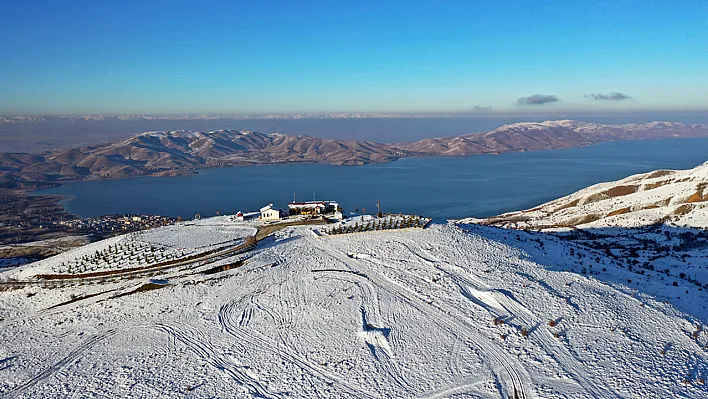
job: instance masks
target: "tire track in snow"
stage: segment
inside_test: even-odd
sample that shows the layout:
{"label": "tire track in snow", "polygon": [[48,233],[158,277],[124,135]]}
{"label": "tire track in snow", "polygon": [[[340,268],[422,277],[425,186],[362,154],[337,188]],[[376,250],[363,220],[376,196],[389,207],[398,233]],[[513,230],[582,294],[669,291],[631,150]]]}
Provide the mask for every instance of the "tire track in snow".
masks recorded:
{"label": "tire track in snow", "polygon": [[221,306],[218,317],[220,323],[224,332],[232,336],[242,342],[248,342],[250,346],[258,347],[276,354],[298,366],[312,375],[322,378],[329,382],[334,383],[342,387],[350,394],[356,397],[369,398],[376,398],[376,396],[348,383],[342,378],[331,372],[316,365],[288,348],[280,348],[277,344],[246,328],[239,328],[234,320],[233,301]]}
{"label": "tire track in snow", "polygon": [[235,381],[242,385],[257,397],[272,399],[278,399],[284,396],[279,393],[272,393],[259,381],[245,372],[239,367],[219,353],[209,341],[207,337],[197,330],[183,326],[158,324],[157,330],[182,343],[198,356],[214,367],[224,372]]}
{"label": "tire track in snow", "polygon": [[[472,276],[461,268],[436,259],[431,255],[426,253],[425,257],[417,254],[420,258],[432,263],[434,267],[450,276],[460,289],[462,294],[472,302],[486,310],[494,317],[505,316],[504,311],[527,326],[533,326],[531,334],[539,339],[538,343],[582,388],[589,395],[596,398],[623,397],[605,386],[595,383],[596,379],[590,377],[585,367],[580,366],[578,360],[559,342],[553,336],[546,326],[544,321],[537,317],[527,308],[513,297],[511,293],[505,290],[494,289]],[[409,248],[412,252],[416,253],[408,244],[400,243]],[[537,279],[529,279],[538,283]],[[422,248],[418,250],[425,252]]]}
{"label": "tire track in snow", "polygon": [[[475,326],[468,323],[464,320],[457,320],[446,313],[442,313],[440,309],[425,304],[416,296],[417,294],[406,287],[375,274],[361,262],[355,259],[346,257],[339,251],[335,249],[327,249],[322,246],[313,238],[307,237],[312,246],[321,250],[343,263],[346,267],[355,272],[363,272],[367,275],[370,282],[382,290],[398,298],[428,317],[446,330],[449,334],[482,353],[490,364],[492,371],[500,382],[502,395],[508,398],[530,399],[535,397],[531,391],[532,382],[528,373],[518,360],[510,356],[486,337],[473,333]],[[357,265],[360,270],[353,269],[351,265]]]}
{"label": "tire track in snow", "polygon": [[116,329],[110,329],[95,335],[89,338],[57,362],[38,375],[32,378],[26,382],[0,395],[4,399],[8,399],[13,398],[46,379],[63,368],[63,367],[77,359],[88,350],[103,340],[116,334]]}
{"label": "tire track in snow", "polygon": [[481,398],[488,398],[493,399],[497,397],[492,394],[477,389],[478,386],[483,385],[486,381],[482,379],[479,380],[458,385],[443,388],[428,392],[424,395],[416,397],[419,399],[446,399],[452,396],[457,396],[464,395],[466,398],[468,395]]}
{"label": "tire track in snow", "polygon": [[239,305],[234,307],[240,312],[239,323],[239,327],[245,327],[249,325],[253,319],[254,315],[257,313],[263,313],[269,317],[274,321],[278,321],[279,318],[273,314],[273,312],[260,304],[257,299],[257,296],[265,293],[266,289],[264,287],[261,287],[252,293],[246,295],[239,301],[235,301],[233,303]]}
{"label": "tire track in snow", "polygon": [[362,329],[359,335],[363,339],[372,355],[382,369],[386,373],[403,389],[407,391],[412,390],[412,386],[408,380],[401,372],[394,359],[394,354],[389,342],[390,328],[385,327],[381,315],[380,304],[378,296],[372,285],[368,282],[365,274],[355,273],[349,273],[345,270],[319,270],[329,278],[350,283],[358,287],[361,299],[361,307]]}

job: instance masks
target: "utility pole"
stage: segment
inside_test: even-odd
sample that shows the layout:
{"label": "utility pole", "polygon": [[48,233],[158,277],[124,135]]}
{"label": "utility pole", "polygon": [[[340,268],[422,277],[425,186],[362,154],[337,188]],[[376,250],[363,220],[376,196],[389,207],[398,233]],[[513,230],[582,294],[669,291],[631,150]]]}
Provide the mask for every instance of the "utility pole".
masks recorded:
{"label": "utility pole", "polygon": [[377,217],[379,218],[383,216],[381,210],[380,200],[378,198],[377,201]]}

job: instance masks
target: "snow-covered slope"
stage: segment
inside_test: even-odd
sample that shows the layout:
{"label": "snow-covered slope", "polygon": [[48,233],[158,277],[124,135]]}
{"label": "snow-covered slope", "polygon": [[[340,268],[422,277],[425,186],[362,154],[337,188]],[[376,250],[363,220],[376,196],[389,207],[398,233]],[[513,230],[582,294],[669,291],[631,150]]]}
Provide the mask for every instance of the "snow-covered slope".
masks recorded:
{"label": "snow-covered slope", "polygon": [[475,222],[503,227],[534,229],[552,229],[572,227],[585,228],[626,227],[635,227],[656,224],[663,224],[673,226],[705,228],[708,224],[708,162],[693,169],[677,171],[671,170],[660,170],[636,175],[614,182],[597,184],[567,196],[525,211],[513,212],[486,219],[465,219],[460,222]]}
{"label": "snow-covered slope", "polygon": [[[521,231],[515,238],[504,230],[480,226],[469,232],[452,225],[435,225],[425,230],[385,231],[318,237],[307,227],[290,227],[259,243],[255,251],[216,262],[227,265],[248,258],[241,267],[216,273],[202,273],[202,269],[172,269],[146,285],[145,280],[129,279],[51,288],[31,287],[0,292],[0,394],[4,397],[120,397],[413,398],[605,398],[672,397],[703,398],[708,395],[707,334],[699,329],[699,321],[659,298],[644,295],[623,284],[605,283],[595,273],[586,276],[568,271],[578,263],[569,262],[566,244],[552,237],[540,239]],[[577,246],[577,251],[594,260],[596,252]],[[202,224],[223,231],[227,222]],[[151,237],[157,245],[161,235],[158,230]]]}
{"label": "snow-covered slope", "polygon": [[[539,240],[561,239],[568,248],[594,249],[595,253],[585,260],[579,253],[569,253],[569,259],[582,262],[571,270],[585,274],[593,274],[607,282],[622,282],[643,292],[670,301],[684,310],[704,320],[708,318],[706,307],[708,300],[708,192],[708,162],[693,169],[680,171],[660,170],[628,177],[619,181],[598,184],[529,210],[513,212],[485,219],[470,218],[457,221],[460,226],[483,225],[501,227],[504,235],[520,234],[506,229],[525,230]],[[609,270],[605,266],[608,262],[618,267]],[[598,274],[598,266],[606,273]]]}

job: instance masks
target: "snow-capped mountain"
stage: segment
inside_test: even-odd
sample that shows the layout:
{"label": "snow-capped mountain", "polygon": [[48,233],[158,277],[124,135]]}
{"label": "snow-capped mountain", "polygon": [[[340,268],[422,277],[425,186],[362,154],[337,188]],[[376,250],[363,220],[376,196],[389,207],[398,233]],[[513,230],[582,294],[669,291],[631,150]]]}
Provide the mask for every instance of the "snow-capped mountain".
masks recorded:
{"label": "snow-capped mountain", "polygon": [[301,135],[297,136],[276,133],[266,134],[256,132],[232,130],[221,130],[206,132],[180,130],[174,131],[153,131],[139,134],[117,142],[56,151],[45,154],[0,153],[0,186],[14,187],[39,181],[106,178],[116,178],[139,175],[164,175],[177,174],[192,169],[219,166],[301,162],[352,165],[394,161],[402,157],[440,155],[454,156],[581,147],[604,141],[657,138],[694,137],[708,137],[708,125],[692,125],[668,122],[656,122],[637,125],[605,125],[566,120],[535,123],[519,123],[503,126],[490,132],[450,138],[426,139],[410,143],[385,144],[365,141],[324,139]]}
{"label": "snow-capped mountain", "polygon": [[395,145],[411,152],[430,153],[445,155],[468,155],[488,153],[500,153],[514,151],[546,150],[551,149],[581,147],[604,141],[682,137],[708,137],[708,125],[667,122],[655,122],[644,124],[608,125],[567,120],[539,122],[526,122],[504,125],[490,132],[464,135],[459,137],[426,139],[411,143],[399,143]]}

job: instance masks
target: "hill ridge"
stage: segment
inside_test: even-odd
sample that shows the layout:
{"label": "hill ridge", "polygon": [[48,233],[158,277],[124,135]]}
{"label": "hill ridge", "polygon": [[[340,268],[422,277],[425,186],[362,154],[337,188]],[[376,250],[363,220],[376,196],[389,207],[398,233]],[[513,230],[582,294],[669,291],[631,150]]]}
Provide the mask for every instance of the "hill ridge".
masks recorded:
{"label": "hill ridge", "polygon": [[227,166],[284,163],[324,163],[338,165],[359,165],[392,161],[409,156],[460,156],[581,147],[605,141],[685,137],[708,137],[708,125],[671,122],[653,122],[641,124],[609,125],[569,120],[522,122],[504,125],[491,131],[453,137],[429,138],[413,142],[387,144],[369,141],[318,138],[306,135],[290,135],[276,132],[268,134],[247,130],[220,129],[205,132],[189,130],[168,130],[146,131],[116,142],[61,150],[43,154],[0,153],[0,187],[11,188],[32,187],[41,182],[83,179],[118,178],[140,175],[172,175],[188,173],[193,169]]}

